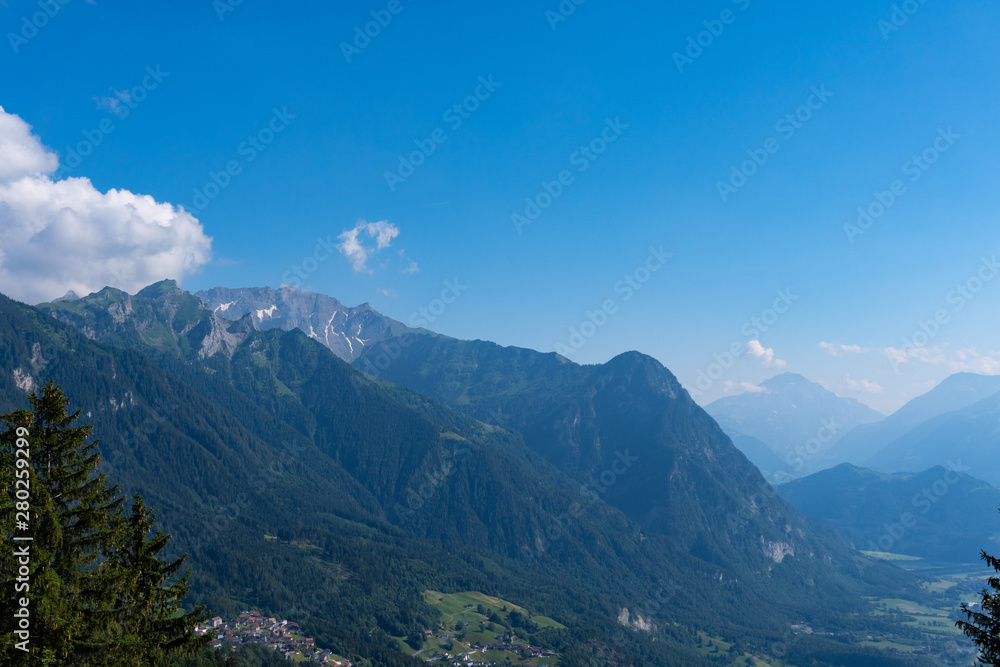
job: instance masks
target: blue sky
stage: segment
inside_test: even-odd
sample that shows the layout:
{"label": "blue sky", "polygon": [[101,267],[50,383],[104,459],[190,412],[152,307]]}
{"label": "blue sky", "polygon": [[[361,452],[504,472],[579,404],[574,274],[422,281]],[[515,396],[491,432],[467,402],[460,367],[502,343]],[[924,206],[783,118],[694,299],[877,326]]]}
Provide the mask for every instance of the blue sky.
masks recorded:
{"label": "blue sky", "polygon": [[[42,20],[38,2],[8,0],[0,6],[0,107],[30,126],[36,140],[59,156],[61,173],[42,158],[7,179],[40,169],[51,179],[89,177],[96,192],[59,195],[106,202],[109,190],[150,196],[166,208],[116,202],[135,218],[105,225],[96,204],[74,218],[77,232],[109,229],[109,251],[68,244],[59,252],[79,253],[76,283],[44,261],[14,261],[38,252],[39,235],[24,233],[35,204],[0,211],[1,291],[30,300],[24,286],[46,272],[45,289],[159,277],[179,277],[184,287],[279,285],[303,268],[295,283],[353,304],[365,302],[404,322],[440,295],[447,279],[468,287],[429,327],[442,333],[552,351],[558,346],[576,361],[596,364],[632,348],[649,353],[669,367],[702,403],[791,370],[887,412],[956,370],[1000,373],[996,328],[1000,286],[988,262],[1000,249],[998,206],[1000,7],[985,1],[843,2],[788,6],[749,0],[684,3],[563,2],[514,2],[484,8],[472,3],[371,2],[271,5],[251,0],[150,3],[70,0]],[[861,207],[879,212],[878,192],[887,206],[863,233],[845,231]],[[72,150],[100,136],[100,143],[68,171]],[[367,23],[380,18],[376,36],[345,49]],[[424,146],[411,173],[400,162]],[[47,230],[72,235],[65,220]],[[733,166],[753,175],[731,180]],[[933,164],[911,162],[926,151]],[[727,350],[742,351],[730,365]]]}

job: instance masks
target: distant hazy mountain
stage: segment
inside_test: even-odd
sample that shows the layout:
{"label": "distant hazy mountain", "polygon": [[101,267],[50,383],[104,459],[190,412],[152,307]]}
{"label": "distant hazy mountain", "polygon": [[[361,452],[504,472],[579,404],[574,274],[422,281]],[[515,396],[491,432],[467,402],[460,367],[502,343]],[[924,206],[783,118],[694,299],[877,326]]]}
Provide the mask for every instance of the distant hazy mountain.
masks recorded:
{"label": "distant hazy mountain", "polygon": [[784,464],[783,472],[795,476],[822,469],[822,454],[833,449],[836,442],[857,425],[875,422],[882,419],[883,415],[854,399],[840,397],[798,374],[785,373],[759,384],[760,390],[723,398],[712,403],[705,408],[728,433],[752,437],[767,444]]}
{"label": "distant hazy mountain", "polygon": [[993,484],[1000,485],[1000,393],[992,395],[964,408],[939,415],[920,424],[886,445],[867,461],[867,465],[877,470],[892,471],[907,471],[920,470],[932,465],[942,465],[949,461],[959,461],[975,470],[975,475]]}
{"label": "distant hazy mountain", "polygon": [[355,307],[347,307],[334,298],[287,287],[277,290],[269,288],[249,288],[233,289],[218,287],[195,293],[215,314],[228,320],[239,320],[248,315],[260,330],[279,329],[286,331],[297,329],[326,346],[341,358],[349,362],[358,358],[366,347],[409,329],[405,325],[382,315],[366,304]]}
{"label": "distant hazy mountain", "polygon": [[[910,401],[891,415],[877,423],[859,425],[844,436],[838,444],[836,450],[836,463],[847,462],[855,464],[864,464],[869,461],[881,461],[877,457],[879,451],[922,424],[941,415],[965,408],[1000,391],[1000,376],[988,376],[969,373],[958,373],[948,377],[930,391]],[[915,468],[899,468],[891,471],[927,469],[928,465]],[[889,464],[895,455],[890,454],[885,463]]]}
{"label": "distant hazy mountain", "polygon": [[787,474],[790,466],[786,463],[764,442],[754,437],[731,431],[725,431],[736,447],[759,469],[766,479],[773,482],[781,482],[788,481]]}
{"label": "distant hazy mountain", "polygon": [[73,290],[69,290],[65,295],[61,297],[54,300],[54,302],[71,301],[75,301],[81,299]]}
{"label": "distant hazy mountain", "polygon": [[897,553],[920,557],[936,562],[976,562],[981,550],[994,551],[1000,534],[1000,490],[966,474],[938,466],[920,473],[882,474],[846,464],[777,487],[780,495],[806,515],[842,530],[860,550]]}

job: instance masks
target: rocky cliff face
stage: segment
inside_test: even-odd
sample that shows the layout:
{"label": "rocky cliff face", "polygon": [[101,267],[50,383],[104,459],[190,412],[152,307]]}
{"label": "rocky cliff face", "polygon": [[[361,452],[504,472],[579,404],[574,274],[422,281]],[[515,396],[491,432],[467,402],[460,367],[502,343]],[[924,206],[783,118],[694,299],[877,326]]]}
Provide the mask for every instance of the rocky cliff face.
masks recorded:
{"label": "rocky cliff face", "polygon": [[218,317],[193,295],[180,289],[174,281],[165,281],[149,286],[134,296],[110,287],[78,300],[62,300],[37,306],[59,320],[75,327],[90,339],[120,346],[136,346],[144,349],[170,353],[189,359],[206,359],[220,352],[229,355],[255,327],[251,321],[234,322]]}
{"label": "rocky cliff face", "polygon": [[195,294],[214,314],[228,320],[237,320],[249,316],[257,327],[263,330],[278,328],[287,331],[298,329],[327,347],[345,361],[352,362],[363,354],[367,347],[408,330],[403,324],[383,316],[366,304],[355,307],[346,306],[334,298],[286,287],[279,290],[268,288],[246,288],[234,289],[218,287]]}

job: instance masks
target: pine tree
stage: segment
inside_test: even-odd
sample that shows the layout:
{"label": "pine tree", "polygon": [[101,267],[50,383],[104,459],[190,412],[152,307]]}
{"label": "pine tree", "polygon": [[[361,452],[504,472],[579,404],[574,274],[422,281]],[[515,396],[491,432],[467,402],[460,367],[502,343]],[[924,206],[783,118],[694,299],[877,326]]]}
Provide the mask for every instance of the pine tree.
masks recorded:
{"label": "pine tree", "polygon": [[[81,412],[68,413],[68,400],[51,381],[38,394],[29,393],[30,408],[0,417],[0,459],[4,492],[0,502],[0,522],[5,544],[12,544],[18,500],[15,493],[16,452],[19,434],[24,434],[30,456],[28,471],[30,516],[27,529],[19,528],[18,535],[30,535],[29,591],[15,594],[15,562],[3,554],[0,609],[3,619],[12,619],[17,597],[30,599],[30,641],[27,654],[16,648],[12,633],[6,631],[0,647],[0,664],[67,665],[137,664],[114,652],[136,640],[125,636],[130,629],[152,630],[152,635],[141,639],[164,651],[187,646],[179,625],[197,620],[195,615],[179,616],[177,625],[162,619],[187,592],[186,579],[163,586],[184,560],[163,564],[155,558],[169,539],[159,534],[148,544],[144,541],[151,521],[143,505],[127,519],[123,514],[123,500],[117,487],[110,485],[105,475],[96,473],[100,460],[99,441],[88,441],[93,432],[90,425],[75,426]],[[131,603],[128,627],[122,622],[123,601]],[[141,545],[137,548],[134,533],[142,529]]]}
{"label": "pine tree", "polygon": [[150,514],[140,494],[136,492],[131,513],[124,522],[123,531],[110,565],[110,570],[117,574],[111,578],[121,583],[114,606],[115,630],[110,664],[156,665],[171,652],[193,654],[212,638],[208,635],[195,639],[191,629],[208,618],[204,605],[186,614],[180,613],[179,603],[187,593],[189,573],[174,581],[187,555],[170,562],[159,560],[159,554],[168,544],[170,536],[157,530],[149,540],[155,517]]}
{"label": "pine tree", "polygon": [[[1000,665],[1000,577],[994,576],[988,579],[988,589],[982,590],[982,612],[972,611],[966,604],[962,604],[962,610],[968,621],[959,621],[955,624],[981,649],[978,659],[979,664],[988,665]],[[1000,572],[1000,560],[989,555],[984,551],[981,555],[983,560],[997,572]]]}
{"label": "pine tree", "polygon": [[[101,651],[99,633],[106,616],[100,612],[109,597],[102,556],[113,540],[115,519],[122,509],[117,489],[108,485],[104,475],[94,475],[99,460],[98,441],[87,442],[92,432],[91,426],[72,426],[80,413],[67,413],[67,399],[51,382],[42,389],[41,395],[29,394],[31,409],[3,416],[7,429],[2,435],[3,450],[10,453],[15,449],[18,427],[26,428],[30,454],[30,558],[31,635],[29,655],[33,664],[57,664]],[[12,489],[8,487],[5,511],[10,512],[16,508]]]}

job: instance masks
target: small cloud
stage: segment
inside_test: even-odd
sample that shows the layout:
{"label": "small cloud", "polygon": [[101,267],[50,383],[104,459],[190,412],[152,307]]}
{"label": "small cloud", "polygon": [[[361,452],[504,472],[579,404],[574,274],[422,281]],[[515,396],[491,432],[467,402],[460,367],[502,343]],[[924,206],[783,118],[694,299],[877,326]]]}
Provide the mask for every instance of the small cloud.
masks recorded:
{"label": "small cloud", "polygon": [[399,272],[405,275],[410,275],[415,274],[419,272],[419,267],[415,261],[406,257],[405,250],[401,248],[397,253],[399,257],[405,261],[409,262],[408,266]]}
{"label": "small cloud", "polygon": [[389,298],[395,298],[398,296],[396,291],[392,289],[378,289],[378,293]]}
{"label": "small cloud", "polygon": [[872,350],[856,345],[847,345],[840,343],[832,343],[823,341],[819,343],[819,348],[833,356],[839,356],[844,353],[855,354],[869,352]]}
{"label": "small cloud", "polygon": [[908,355],[902,350],[892,347],[887,347],[882,351],[885,355],[894,366],[897,366],[901,364],[906,363],[909,359]]}
{"label": "small cloud", "polygon": [[852,391],[873,394],[883,393],[884,388],[876,382],[861,380],[857,381],[852,379],[848,373],[845,377],[847,387]]}
{"label": "small cloud", "polygon": [[[399,235],[399,228],[385,221],[370,223],[362,220],[352,229],[344,231],[337,237],[341,242],[336,248],[349,260],[354,270],[358,272],[371,273],[371,269],[367,265],[368,259],[391,245],[392,240]],[[364,244],[365,236],[375,240],[374,247]]]}
{"label": "small cloud", "polygon": [[214,262],[222,266],[238,266],[243,265],[244,261],[242,260],[235,260],[223,257],[219,257],[214,260]]}
{"label": "small cloud", "polygon": [[748,356],[754,359],[760,360],[762,364],[766,367],[783,368],[788,364],[784,361],[776,358],[773,348],[764,348],[759,340],[751,340],[745,345]]}
{"label": "small cloud", "polygon": [[768,393],[768,390],[764,387],[746,381],[742,381],[738,383],[728,380],[724,382],[723,387],[726,394],[753,393]]}
{"label": "small cloud", "polygon": [[[953,372],[969,372],[987,375],[995,375],[1000,374],[1000,360],[992,356],[983,355],[973,348],[964,348],[956,351],[949,363],[949,369]],[[997,355],[997,352],[991,352],[992,355]]]}
{"label": "small cloud", "polygon": [[121,118],[127,115],[128,111],[124,108],[122,103],[131,101],[130,93],[127,91],[118,91],[112,88],[113,96],[103,96],[94,98],[98,108],[109,112]]}
{"label": "small cloud", "polygon": [[882,353],[890,362],[898,374],[900,366],[906,363],[915,362],[933,365],[939,365],[947,362],[947,357],[943,350],[940,346],[922,347],[907,345],[902,348],[888,347],[882,349]]}

